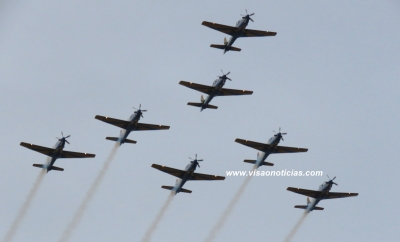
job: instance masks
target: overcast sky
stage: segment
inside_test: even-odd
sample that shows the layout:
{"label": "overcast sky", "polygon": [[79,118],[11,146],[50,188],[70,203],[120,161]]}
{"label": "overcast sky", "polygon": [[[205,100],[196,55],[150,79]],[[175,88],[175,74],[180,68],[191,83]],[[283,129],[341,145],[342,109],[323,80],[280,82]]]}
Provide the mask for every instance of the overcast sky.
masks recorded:
{"label": "overcast sky", "polygon": [[[70,241],[140,241],[169,194],[161,185],[175,185],[175,177],[151,168],[152,163],[183,169],[195,154],[204,159],[198,172],[225,176],[226,171],[252,169],[243,159],[256,159],[257,151],[234,142],[236,137],[265,143],[279,127],[288,134],[280,145],[309,148],[308,153],[272,155],[266,160],[276,165],[259,170],[322,170],[324,177],[254,177],[216,241],[282,241],[303,212],[293,206],[306,204],[306,197],[286,191],[287,186],[315,189],[329,177],[337,176],[333,192],[359,192],[359,197],[323,201],[319,204],[325,211],[313,211],[295,236],[294,241],[314,241],[323,238],[325,242],[340,241],[399,241],[400,198],[398,194],[400,130],[399,98],[400,90],[400,2],[396,0],[331,1],[82,1],[2,1],[0,5],[0,110],[1,114],[0,139],[1,166],[0,235],[6,234],[40,170],[32,167],[32,163],[45,163],[46,156],[19,146],[22,141],[52,148],[61,131],[70,136],[66,150],[95,153],[95,159],[59,159],[55,165],[64,168],[64,172],[52,171],[48,173],[14,241],[57,241],[76,210],[113,146],[106,136],[118,136],[120,129],[94,119],[94,115],[103,115],[126,120],[139,105],[148,110],[141,122],[170,125],[170,130],[135,132],[128,137],[138,144],[122,144],[101,186]],[[203,241],[243,181],[244,177],[227,177],[225,181],[190,181],[184,187],[194,193],[176,195],[153,237],[153,241]],[[209,44],[223,44],[224,34],[201,25],[202,20],[233,26],[246,10],[256,13],[248,28],[278,32],[276,37],[238,39],[234,44],[242,52],[229,52],[223,55],[221,50],[210,48]],[[220,69],[231,72],[227,88],[252,90],[254,95],[237,97],[217,97],[211,102],[219,109],[200,112],[198,107],[186,106],[186,102],[199,102],[202,94],[177,84],[182,80],[209,85],[221,74]]]}

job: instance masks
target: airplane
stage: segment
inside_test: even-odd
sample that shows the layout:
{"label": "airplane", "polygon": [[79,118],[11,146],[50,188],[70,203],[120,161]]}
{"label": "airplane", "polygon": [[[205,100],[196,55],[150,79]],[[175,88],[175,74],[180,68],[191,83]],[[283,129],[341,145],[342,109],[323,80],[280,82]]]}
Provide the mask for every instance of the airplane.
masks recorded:
{"label": "airplane", "polygon": [[261,155],[259,151],[257,155],[257,160],[244,160],[244,162],[254,164],[254,169],[258,169],[261,165],[271,166],[275,165],[272,163],[264,161],[270,154],[281,153],[289,153],[306,152],[309,150],[305,148],[286,147],[282,146],[278,146],[280,140],[284,140],[282,136],[288,133],[281,133],[281,128],[279,128],[279,132],[275,132],[276,134],[270,138],[266,144],[247,140],[237,139],[234,141],[241,144],[261,151]]}
{"label": "airplane", "polygon": [[48,164],[33,164],[34,167],[42,168],[47,170],[47,173],[52,170],[62,171],[65,169],[58,167],[54,166],[55,161],[59,158],[94,158],[96,154],[84,153],[75,152],[67,151],[63,150],[66,143],[71,144],[66,140],[71,136],[69,135],[65,137],[64,137],[62,132],[61,131],[62,137],[63,138],[57,138],[58,140],[54,147],[55,148],[49,148],[36,145],[29,143],[21,142],[20,145],[27,148],[38,152],[48,156],[52,158]]}
{"label": "airplane", "polygon": [[236,39],[242,37],[255,37],[272,36],[276,36],[276,32],[246,29],[250,19],[254,23],[250,16],[254,15],[254,13],[248,14],[246,8],[246,15],[241,15],[242,19],[237,22],[235,27],[223,25],[215,23],[204,21],[201,24],[205,26],[232,36],[228,41],[225,36],[224,41],[224,45],[211,44],[210,47],[215,48],[222,49],[224,50],[224,54],[228,51],[241,51],[241,49],[236,47],[232,46]]}
{"label": "airplane", "polygon": [[106,137],[107,140],[115,141],[120,143],[120,147],[124,143],[128,143],[135,144],[138,142],[127,138],[131,131],[135,131],[156,130],[168,130],[171,126],[139,123],[140,118],[143,117],[143,112],[145,112],[148,110],[141,110],[141,103],[139,109],[133,108],[136,110],[130,117],[128,121],[116,119],[105,116],[96,115],[95,118],[99,120],[113,125],[122,128],[120,132],[120,137]]}
{"label": "airplane", "polygon": [[179,84],[206,94],[208,94],[205,100],[202,94],[200,103],[188,102],[187,105],[195,106],[201,108],[201,110],[208,108],[213,109],[217,109],[218,107],[209,104],[214,97],[219,96],[245,95],[251,95],[254,91],[240,90],[222,88],[225,84],[226,80],[232,81],[227,75],[231,73],[224,74],[222,70],[221,71],[223,75],[218,77],[213,83],[212,86],[208,86],[194,83],[192,82],[180,81]]}
{"label": "airplane", "polygon": [[204,161],[201,159],[197,159],[197,153],[195,159],[189,158],[191,160],[184,170],[181,170],[161,165],[156,164],[152,164],[152,167],[168,174],[178,177],[175,186],[162,186],[161,188],[169,190],[175,195],[180,192],[189,193],[193,191],[182,188],[185,183],[190,180],[223,180],[226,178],[222,176],[203,174],[194,172],[198,166],[200,168],[199,162]]}
{"label": "airplane", "polygon": [[[331,189],[333,184],[337,185],[339,185],[332,181],[337,177],[335,177],[331,180],[328,175],[328,177],[329,181],[325,182],[319,186],[318,190],[317,191],[298,188],[288,187],[287,190],[293,192],[303,195],[308,196],[307,199],[307,205],[297,205],[293,208],[298,208],[307,210],[304,212],[308,213],[314,210],[324,210],[324,208],[315,206],[322,200],[327,199],[341,198],[358,196],[358,193],[348,193],[330,192]],[[310,199],[311,196],[311,201]]]}

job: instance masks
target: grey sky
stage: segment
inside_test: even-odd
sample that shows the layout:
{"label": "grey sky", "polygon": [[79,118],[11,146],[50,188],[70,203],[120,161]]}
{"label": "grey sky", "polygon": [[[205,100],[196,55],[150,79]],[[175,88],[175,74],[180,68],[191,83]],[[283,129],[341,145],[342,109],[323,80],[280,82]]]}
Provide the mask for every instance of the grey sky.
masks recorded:
{"label": "grey sky", "polygon": [[[400,42],[400,3],[396,1],[199,1],[195,2],[179,1],[42,1],[2,1],[0,12],[0,95],[2,120],[0,146],[2,168],[0,233],[4,236],[39,172],[32,164],[45,162],[45,156],[19,146],[21,141],[52,147],[61,131],[72,136],[66,150],[96,153],[96,159],[57,160],[56,166],[63,167],[66,171],[48,173],[14,241],[56,241],[73,215],[113,146],[105,137],[119,135],[119,129],[94,119],[95,114],[127,119],[140,103],[148,110],[141,122],[170,125],[170,131],[134,132],[128,137],[139,142],[135,145],[123,144],[71,241],[139,241],[169,194],[161,185],[174,185],[175,178],[151,168],[152,163],[183,169],[195,153],[204,160],[198,172],[223,175],[228,170],[251,170],[243,159],[255,159],[257,151],[235,143],[235,137],[264,142],[280,127],[288,133],[281,145],[310,148],[308,153],[272,155],[267,159],[276,166],[259,168],[263,170],[323,170],[325,177],[257,177],[252,180],[232,215],[219,235],[216,241],[282,241],[302,212],[292,206],[306,204],[306,197],[285,191],[288,186],[316,189],[326,178],[326,174],[337,177],[333,192],[359,192],[359,197],[320,202],[326,210],[312,212],[296,235],[293,241],[315,241],[323,236],[325,241],[397,241],[400,236],[398,230],[400,197],[397,193],[399,164],[397,152],[400,142],[399,114]],[[224,182],[188,182],[184,187],[194,192],[176,196],[153,237],[153,241],[183,241],[188,237],[202,242],[245,178],[228,177]],[[222,43],[226,35],[200,25],[204,20],[233,26],[246,9],[255,14],[248,28],[278,32],[276,37],[238,39],[234,45],[243,51],[224,54],[208,45]],[[181,80],[210,85],[221,69],[231,72],[227,88],[254,90],[253,96],[216,98],[212,102],[219,110],[203,110],[185,105],[188,101],[199,102],[201,94],[177,84]]]}

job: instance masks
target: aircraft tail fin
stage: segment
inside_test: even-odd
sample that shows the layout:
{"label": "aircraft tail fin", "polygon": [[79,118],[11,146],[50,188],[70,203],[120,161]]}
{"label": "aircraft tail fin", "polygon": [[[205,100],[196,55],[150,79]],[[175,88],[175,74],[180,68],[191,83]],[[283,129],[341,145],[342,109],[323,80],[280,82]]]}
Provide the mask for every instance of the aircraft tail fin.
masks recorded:
{"label": "aircraft tail fin", "polygon": [[228,51],[228,50],[233,51],[241,51],[241,49],[236,47],[231,46],[229,47],[225,46],[227,45],[220,45],[212,44],[209,46],[213,48],[222,49]]}
{"label": "aircraft tail fin", "polygon": [[[171,186],[162,186],[161,188],[169,190],[171,190],[175,187]],[[192,191],[190,190],[185,189],[181,188],[180,191],[181,192],[188,193],[192,193]]]}
{"label": "aircraft tail fin", "polygon": [[[256,163],[256,160],[244,160],[243,162],[254,164]],[[262,165],[268,166],[272,166],[275,164],[267,162],[262,162]]]}
{"label": "aircraft tail fin", "polygon": [[204,103],[205,100],[202,94],[201,96],[201,103]]}
{"label": "aircraft tail fin", "polygon": [[200,103],[188,102],[187,105],[193,106],[200,107],[204,106],[204,108],[216,109],[219,107],[211,105],[210,104],[206,105],[203,105],[203,103]]}
{"label": "aircraft tail fin", "polygon": [[224,38],[224,44],[225,46],[228,42],[225,36]]}

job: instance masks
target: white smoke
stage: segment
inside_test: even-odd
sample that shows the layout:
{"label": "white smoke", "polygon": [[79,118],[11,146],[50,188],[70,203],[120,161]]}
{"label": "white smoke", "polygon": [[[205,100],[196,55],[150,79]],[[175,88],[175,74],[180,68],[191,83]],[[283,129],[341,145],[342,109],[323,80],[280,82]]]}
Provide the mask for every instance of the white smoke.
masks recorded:
{"label": "white smoke", "polygon": [[65,242],[69,241],[70,238],[74,229],[76,228],[80,221],[90,202],[94,196],[104,177],[106,173],[116,154],[120,144],[119,142],[116,142],[108,157],[103,165],[102,169],[101,169],[87,193],[84,199],[75,214],[72,220],[68,225],[66,229],[65,229],[61,238],[59,241],[61,242]]}
{"label": "white smoke", "polygon": [[34,183],[34,184],[21,208],[18,213],[16,218],[12,224],[6,235],[4,239],[4,242],[8,242],[12,240],[20,225],[26,215],[35,196],[44,178],[46,173],[46,169],[41,169],[40,173],[39,174]]}
{"label": "white smoke", "polygon": [[168,209],[171,202],[174,197],[175,193],[174,191],[171,191],[171,193],[168,197],[161,209],[157,215],[155,219],[146,232],[144,237],[142,240],[143,242],[147,242],[151,241],[151,238],[157,227],[159,223],[162,219],[165,213]]}

